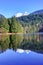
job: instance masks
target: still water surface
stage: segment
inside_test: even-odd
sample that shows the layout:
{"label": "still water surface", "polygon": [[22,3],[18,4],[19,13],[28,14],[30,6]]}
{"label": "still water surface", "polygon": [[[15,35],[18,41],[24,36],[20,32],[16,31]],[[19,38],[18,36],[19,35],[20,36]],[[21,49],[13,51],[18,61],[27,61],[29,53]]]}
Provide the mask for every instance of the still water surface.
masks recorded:
{"label": "still water surface", "polygon": [[[22,37],[21,35],[19,36],[19,35],[13,35],[13,36],[5,36],[5,37],[4,36],[0,36],[0,65],[43,65],[43,35],[23,35]],[[10,39],[9,39],[10,38]],[[10,41],[9,41],[10,40]]]}
{"label": "still water surface", "polygon": [[4,52],[0,54],[0,65],[43,65],[43,54],[35,53],[37,52],[29,51],[28,53],[24,51],[25,52],[20,52],[23,50],[19,51],[16,51],[16,52],[10,49],[9,49]]}

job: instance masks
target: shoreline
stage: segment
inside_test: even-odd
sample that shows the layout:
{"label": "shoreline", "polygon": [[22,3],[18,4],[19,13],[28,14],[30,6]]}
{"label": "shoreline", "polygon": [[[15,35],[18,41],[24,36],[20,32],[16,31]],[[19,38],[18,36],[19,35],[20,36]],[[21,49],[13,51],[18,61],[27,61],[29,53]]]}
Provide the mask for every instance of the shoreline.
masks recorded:
{"label": "shoreline", "polygon": [[24,34],[22,33],[0,33],[0,35],[11,35],[20,34]]}
{"label": "shoreline", "polygon": [[21,34],[32,35],[43,35],[43,33],[42,32],[38,33],[9,33],[5,32],[7,33],[0,33],[0,35],[10,35]]}

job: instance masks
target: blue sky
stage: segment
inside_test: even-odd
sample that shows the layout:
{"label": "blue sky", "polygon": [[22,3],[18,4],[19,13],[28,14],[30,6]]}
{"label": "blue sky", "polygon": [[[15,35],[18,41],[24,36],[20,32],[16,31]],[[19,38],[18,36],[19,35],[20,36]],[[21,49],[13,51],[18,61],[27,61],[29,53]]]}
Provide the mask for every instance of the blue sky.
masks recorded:
{"label": "blue sky", "polygon": [[23,12],[22,13],[26,12],[30,13],[35,11],[38,10],[43,9],[43,0],[0,0],[0,14],[2,14],[7,17],[10,17],[14,15],[19,12]]}

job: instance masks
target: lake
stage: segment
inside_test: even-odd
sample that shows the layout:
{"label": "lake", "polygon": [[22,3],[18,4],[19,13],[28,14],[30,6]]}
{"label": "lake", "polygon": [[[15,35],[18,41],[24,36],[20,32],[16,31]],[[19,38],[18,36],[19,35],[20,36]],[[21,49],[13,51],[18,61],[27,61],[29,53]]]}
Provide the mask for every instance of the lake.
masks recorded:
{"label": "lake", "polygon": [[34,35],[36,34],[30,34],[32,35],[26,34],[21,35],[15,34],[17,35],[8,35],[10,36],[6,35],[1,35],[0,38],[0,65],[43,65],[43,34],[38,34]]}

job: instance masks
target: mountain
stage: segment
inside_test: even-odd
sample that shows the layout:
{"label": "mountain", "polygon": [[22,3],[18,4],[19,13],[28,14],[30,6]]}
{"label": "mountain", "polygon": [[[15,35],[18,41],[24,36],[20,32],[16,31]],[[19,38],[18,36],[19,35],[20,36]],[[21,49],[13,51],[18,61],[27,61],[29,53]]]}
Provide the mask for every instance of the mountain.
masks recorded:
{"label": "mountain", "polygon": [[38,22],[43,21],[43,10],[39,10],[37,11],[36,11],[32,13],[28,14],[30,15],[22,16],[17,18],[18,20],[25,23],[29,23],[29,22],[34,24],[35,23],[38,21]]}
{"label": "mountain", "polygon": [[23,26],[25,30],[25,32],[29,33],[38,32],[42,32],[43,28],[43,10],[39,10],[37,11],[36,11],[32,13],[28,14],[30,15],[22,16],[17,18]]}
{"label": "mountain", "polygon": [[41,10],[39,10],[32,13],[30,14],[43,14],[43,9]]}
{"label": "mountain", "polygon": [[[22,13],[18,13],[16,17],[13,16],[14,18],[11,17],[11,18],[9,18],[10,24],[11,24],[13,18],[15,22],[15,17],[19,23],[20,22],[20,25],[19,26],[22,25],[23,31],[24,33],[33,33],[33,32],[39,32],[43,30],[43,10],[39,10],[29,14],[26,12],[22,14]],[[8,19],[4,17],[4,16],[0,14],[0,27],[2,27],[2,26],[5,27],[5,31],[6,29],[8,30],[7,28],[9,28],[9,26],[8,25],[10,25],[8,24],[9,22],[8,22]],[[5,21],[7,21],[6,23]],[[18,15],[20,15],[18,16]],[[5,24],[3,25],[3,24]],[[5,25],[6,24],[6,25]],[[13,24],[12,24],[13,25]],[[8,27],[7,26],[8,26]],[[17,26],[16,26],[17,27]],[[6,27],[7,27],[7,28]],[[4,28],[3,29],[4,29]]]}
{"label": "mountain", "polygon": [[4,18],[6,17],[1,14],[0,15],[0,18]]}

